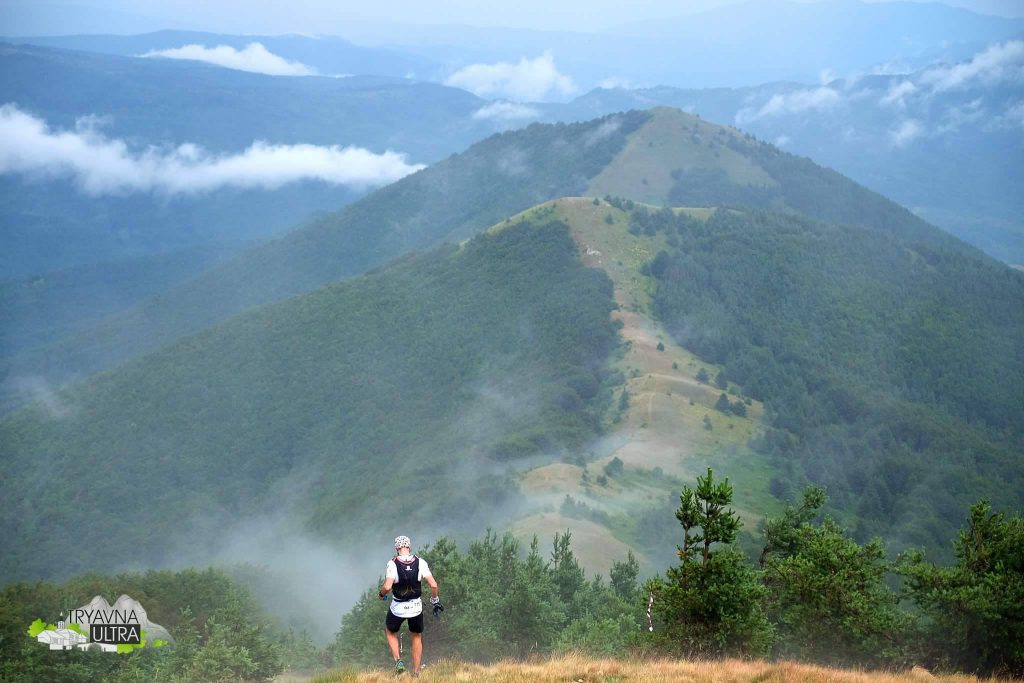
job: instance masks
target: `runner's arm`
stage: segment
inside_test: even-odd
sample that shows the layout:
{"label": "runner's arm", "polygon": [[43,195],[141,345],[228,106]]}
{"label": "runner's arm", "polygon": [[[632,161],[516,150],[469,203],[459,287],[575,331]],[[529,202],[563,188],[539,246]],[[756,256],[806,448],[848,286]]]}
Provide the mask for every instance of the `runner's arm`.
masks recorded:
{"label": "runner's arm", "polygon": [[432,597],[438,597],[439,593],[439,588],[438,584],[436,580],[432,575],[424,576],[424,580],[430,585]]}
{"label": "runner's arm", "polygon": [[393,562],[389,562],[385,571],[385,580],[378,594],[380,599],[384,599],[386,595],[391,589],[397,578],[397,568],[396,566],[392,572]]}

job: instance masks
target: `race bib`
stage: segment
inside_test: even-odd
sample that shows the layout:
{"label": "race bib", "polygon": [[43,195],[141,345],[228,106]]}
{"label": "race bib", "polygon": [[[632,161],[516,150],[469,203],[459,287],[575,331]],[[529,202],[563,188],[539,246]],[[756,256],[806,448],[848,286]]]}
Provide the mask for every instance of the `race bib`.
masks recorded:
{"label": "race bib", "polygon": [[396,616],[400,618],[409,618],[417,616],[422,613],[422,602],[420,598],[416,598],[406,601],[397,601],[393,599],[390,606],[390,611]]}

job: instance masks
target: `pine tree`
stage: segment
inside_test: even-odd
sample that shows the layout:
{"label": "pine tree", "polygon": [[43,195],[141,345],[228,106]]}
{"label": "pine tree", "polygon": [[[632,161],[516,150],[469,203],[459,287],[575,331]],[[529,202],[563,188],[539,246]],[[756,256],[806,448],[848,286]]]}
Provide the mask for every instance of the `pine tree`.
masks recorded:
{"label": "pine tree", "polygon": [[634,602],[639,594],[637,580],[639,573],[639,562],[630,549],[625,562],[614,562],[609,572],[611,587],[620,598],[627,602]]}
{"label": "pine tree", "polygon": [[899,610],[898,597],[884,581],[890,569],[884,545],[877,539],[862,545],[852,540],[839,525],[829,518],[814,524],[826,500],[824,489],[809,486],[804,492],[801,506],[787,505],[782,517],[765,521],[765,545],[760,557],[764,582],[768,589],[769,614],[779,630],[775,654],[785,658],[807,659],[834,665],[889,665],[902,660],[905,655],[901,637],[906,633],[908,618]]}
{"label": "pine tree", "polygon": [[952,567],[938,567],[925,561],[922,551],[910,551],[901,556],[901,573],[908,579],[910,595],[929,619],[927,627],[932,637],[926,640],[932,648],[926,655],[934,665],[948,666],[985,675],[994,673],[1018,677],[1024,676],[1024,528],[1024,518],[993,511],[985,499],[971,507],[969,527],[961,532],[955,544],[956,564]]}
{"label": "pine tree", "polygon": [[680,564],[668,570],[664,579],[655,579],[646,584],[653,597],[659,623],[653,636],[662,647],[692,656],[725,655],[757,655],[767,653],[772,641],[772,628],[760,606],[765,590],[743,555],[734,545],[742,523],[732,507],[733,489],[728,480],[716,483],[709,467],[706,476],[698,477],[696,489],[684,486],[676,516],[683,528],[683,544],[678,550]]}
{"label": "pine tree", "polygon": [[624,464],[622,460],[615,455],[603,468],[605,473],[610,477],[621,475],[624,470]]}

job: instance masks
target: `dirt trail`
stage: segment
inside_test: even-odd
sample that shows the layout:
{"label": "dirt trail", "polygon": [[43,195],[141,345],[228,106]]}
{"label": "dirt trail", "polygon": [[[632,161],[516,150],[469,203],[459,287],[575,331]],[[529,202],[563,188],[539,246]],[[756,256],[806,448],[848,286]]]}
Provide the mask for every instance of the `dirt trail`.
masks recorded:
{"label": "dirt trail", "polygon": [[[595,205],[592,198],[569,198],[552,202],[557,217],[567,222],[585,265],[604,270],[612,280],[614,297],[619,307],[611,316],[622,323],[620,331],[626,350],[615,366],[626,378],[624,389],[630,396],[627,410],[607,426],[608,435],[585,454],[587,465],[553,463],[525,473],[519,483],[524,493],[557,509],[567,494],[596,510],[628,514],[661,498],[675,484],[653,480],[625,485],[610,478],[606,484],[595,484],[605,465],[617,456],[632,471],[660,471],[671,478],[689,480],[704,467],[701,455],[745,448],[748,440],[760,429],[761,406],[750,405],[748,418],[725,415],[713,409],[721,390],[694,379],[701,369],[713,377],[719,371],[678,345],[652,314],[652,280],[642,274],[642,268],[665,244],[663,235],[633,235],[626,230],[627,215],[604,202]],[[520,534],[548,531],[537,517],[517,523]],[[586,537],[597,542],[604,528],[587,522]],[[713,432],[705,427],[705,415],[715,423]],[[564,519],[569,526],[577,521]],[[618,404],[617,392],[612,403]]]}

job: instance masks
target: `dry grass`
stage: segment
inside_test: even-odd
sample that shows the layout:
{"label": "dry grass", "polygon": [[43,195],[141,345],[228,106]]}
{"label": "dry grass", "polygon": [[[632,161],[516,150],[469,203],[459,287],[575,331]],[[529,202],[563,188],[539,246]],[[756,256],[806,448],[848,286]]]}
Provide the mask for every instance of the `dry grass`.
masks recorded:
{"label": "dry grass", "polygon": [[[423,670],[420,680],[499,683],[619,683],[632,682],[655,683],[794,683],[799,682],[822,683],[912,683],[924,681],[944,681],[950,683],[976,683],[980,680],[996,681],[963,675],[932,675],[921,669],[903,672],[871,672],[835,669],[792,663],[774,663],[762,661],[701,661],[655,660],[625,661],[592,658],[571,654],[558,657],[527,662],[506,661],[487,666],[451,661],[442,661]],[[313,683],[364,683],[393,681],[397,678],[393,672],[377,670],[360,672],[334,672],[316,677]]]}
{"label": "dry grass", "polygon": [[[749,158],[726,145],[727,139],[739,137],[736,131],[709,123],[689,114],[670,108],[657,108],[652,119],[628,136],[624,147],[591,182],[584,195],[601,197],[609,193],[659,205],[666,201],[675,182],[671,173],[678,169],[688,170],[707,169],[723,171],[734,184],[746,186],[776,186],[777,182],[764,169]],[[725,134],[725,140],[719,137],[720,132]]]}
{"label": "dry grass", "polygon": [[[618,539],[605,527],[590,521],[565,517],[558,513],[551,512],[534,515],[515,521],[509,531],[527,548],[535,534],[539,539],[541,556],[546,557],[550,554],[555,533],[563,533],[567,530],[571,530],[573,551],[580,563],[590,571],[603,574],[607,576],[613,562],[624,561],[629,551],[630,547]],[[640,560],[644,560],[642,553],[634,552]]]}

